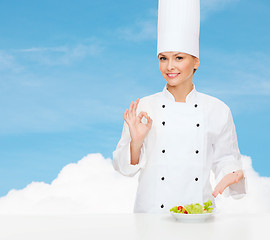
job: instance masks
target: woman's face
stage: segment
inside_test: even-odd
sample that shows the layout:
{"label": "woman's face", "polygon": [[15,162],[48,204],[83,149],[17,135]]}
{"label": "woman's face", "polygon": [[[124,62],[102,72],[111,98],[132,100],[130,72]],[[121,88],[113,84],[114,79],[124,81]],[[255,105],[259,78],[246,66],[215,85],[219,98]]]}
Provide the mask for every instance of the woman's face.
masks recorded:
{"label": "woman's face", "polygon": [[165,79],[169,85],[174,86],[181,84],[187,81],[191,81],[192,83],[192,78],[194,73],[194,69],[198,68],[200,63],[199,59],[191,55],[185,53],[177,52],[163,52],[158,55],[159,61],[159,67],[162,74]]}

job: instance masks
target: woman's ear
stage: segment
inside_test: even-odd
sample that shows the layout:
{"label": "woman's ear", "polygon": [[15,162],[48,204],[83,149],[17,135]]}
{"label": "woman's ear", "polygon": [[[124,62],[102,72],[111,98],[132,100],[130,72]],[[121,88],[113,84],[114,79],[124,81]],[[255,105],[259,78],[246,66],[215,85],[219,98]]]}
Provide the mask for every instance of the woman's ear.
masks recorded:
{"label": "woman's ear", "polygon": [[196,57],[194,57],[194,69],[197,69],[198,68],[200,64],[200,60]]}

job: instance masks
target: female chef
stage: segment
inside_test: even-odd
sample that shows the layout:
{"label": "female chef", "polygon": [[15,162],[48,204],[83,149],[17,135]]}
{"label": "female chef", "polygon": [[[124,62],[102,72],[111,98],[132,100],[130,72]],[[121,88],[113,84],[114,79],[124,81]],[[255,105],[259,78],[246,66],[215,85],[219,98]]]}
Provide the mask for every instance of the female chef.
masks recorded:
{"label": "female chef", "polygon": [[[199,0],[173,0],[169,1],[159,0],[158,20],[158,55],[160,72],[166,81],[163,91],[132,101],[129,107],[124,114],[124,124],[121,138],[113,154],[113,165],[115,169],[125,176],[133,176],[140,171],[137,193],[133,212],[140,212],[159,213],[168,212],[173,206],[205,202],[210,198],[215,208],[214,198],[223,193],[236,199],[244,196],[246,192],[246,179],[242,170],[241,157],[238,147],[236,132],[231,112],[226,104],[214,97],[196,91],[193,81],[193,76],[199,65],[199,23],[200,9]],[[210,181],[210,174],[212,170],[218,183],[213,190]]]}

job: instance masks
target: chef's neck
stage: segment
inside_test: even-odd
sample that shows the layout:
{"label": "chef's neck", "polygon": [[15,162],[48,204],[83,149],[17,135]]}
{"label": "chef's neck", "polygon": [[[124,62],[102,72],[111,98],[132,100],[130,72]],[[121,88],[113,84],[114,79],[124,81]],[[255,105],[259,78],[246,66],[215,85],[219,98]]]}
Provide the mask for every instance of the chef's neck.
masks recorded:
{"label": "chef's neck", "polygon": [[167,83],[167,88],[170,93],[174,96],[175,100],[175,102],[186,102],[186,98],[188,94],[192,91],[194,86],[192,81],[186,81],[186,82],[173,86],[172,86]]}

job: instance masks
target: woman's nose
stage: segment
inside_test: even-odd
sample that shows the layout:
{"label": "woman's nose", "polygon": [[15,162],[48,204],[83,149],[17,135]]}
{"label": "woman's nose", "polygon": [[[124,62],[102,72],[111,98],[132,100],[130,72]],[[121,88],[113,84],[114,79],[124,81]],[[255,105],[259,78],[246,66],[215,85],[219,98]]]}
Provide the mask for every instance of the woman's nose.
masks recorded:
{"label": "woman's nose", "polygon": [[174,69],[174,62],[171,60],[168,61],[167,69],[170,70]]}

